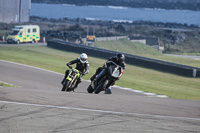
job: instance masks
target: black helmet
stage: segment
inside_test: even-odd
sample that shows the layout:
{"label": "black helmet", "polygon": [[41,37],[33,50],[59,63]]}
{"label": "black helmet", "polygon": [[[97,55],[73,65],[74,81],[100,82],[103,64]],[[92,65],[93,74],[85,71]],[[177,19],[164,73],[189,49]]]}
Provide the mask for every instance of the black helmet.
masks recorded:
{"label": "black helmet", "polygon": [[116,55],[118,62],[123,63],[121,62],[125,61],[125,57],[124,54],[118,54]]}

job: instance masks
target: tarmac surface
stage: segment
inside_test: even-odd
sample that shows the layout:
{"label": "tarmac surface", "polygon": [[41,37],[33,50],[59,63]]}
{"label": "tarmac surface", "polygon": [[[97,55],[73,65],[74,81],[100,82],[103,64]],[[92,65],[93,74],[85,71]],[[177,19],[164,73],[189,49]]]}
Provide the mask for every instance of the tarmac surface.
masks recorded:
{"label": "tarmac surface", "polygon": [[147,95],[126,90],[121,89],[117,87],[113,87],[112,90],[113,94],[109,95],[103,93],[97,94],[89,94],[86,89],[89,84],[89,81],[84,80],[74,92],[61,92],[62,87],[60,83],[63,78],[64,74],[54,72],[21,64],[0,60],[0,81],[3,82],[15,85],[17,87],[0,87],[0,133],[64,133],[68,132],[83,133],[93,132],[98,133],[114,133],[118,132],[120,133],[124,132],[129,133],[137,132],[160,133],[198,133],[200,130],[200,101],[190,100],[183,100],[164,98],[151,97]]}

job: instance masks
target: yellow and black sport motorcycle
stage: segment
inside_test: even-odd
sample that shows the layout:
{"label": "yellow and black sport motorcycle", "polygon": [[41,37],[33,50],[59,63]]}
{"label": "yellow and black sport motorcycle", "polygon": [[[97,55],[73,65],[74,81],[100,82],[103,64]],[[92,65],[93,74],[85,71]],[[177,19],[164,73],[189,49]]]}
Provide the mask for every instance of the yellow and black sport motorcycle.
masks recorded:
{"label": "yellow and black sport motorcycle", "polygon": [[61,91],[74,91],[75,87],[76,89],[76,84],[79,77],[80,77],[80,73],[79,70],[78,70],[74,68],[70,68],[69,71],[68,75],[64,81],[63,86]]}

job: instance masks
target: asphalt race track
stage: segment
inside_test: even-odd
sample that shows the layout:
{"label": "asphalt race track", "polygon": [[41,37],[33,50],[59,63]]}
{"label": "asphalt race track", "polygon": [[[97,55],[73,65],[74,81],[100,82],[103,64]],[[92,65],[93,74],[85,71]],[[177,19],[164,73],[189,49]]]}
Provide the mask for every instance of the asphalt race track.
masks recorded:
{"label": "asphalt race track", "polygon": [[165,98],[150,97],[146,95],[116,88],[112,88],[114,94],[107,95],[102,92],[99,94],[88,94],[86,90],[89,82],[84,80],[74,92],[61,92],[61,85],[60,83],[64,75],[57,73],[37,68],[15,63],[0,60],[0,81],[15,85],[18,87],[0,87],[0,133],[60,133],[73,132],[88,133],[92,132],[99,133],[141,133],[145,132],[152,133],[196,133],[200,132],[200,101],[188,100],[180,100]]}

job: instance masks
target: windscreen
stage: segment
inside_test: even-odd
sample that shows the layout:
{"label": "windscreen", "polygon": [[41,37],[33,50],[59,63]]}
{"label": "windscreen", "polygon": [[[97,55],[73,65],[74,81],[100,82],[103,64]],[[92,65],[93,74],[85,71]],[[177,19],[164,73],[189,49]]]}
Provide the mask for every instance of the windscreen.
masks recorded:
{"label": "windscreen", "polygon": [[120,70],[119,69],[115,69],[112,74],[113,77],[118,78],[120,75]]}
{"label": "windscreen", "polygon": [[12,35],[18,35],[19,31],[18,30],[14,30],[9,34]]}

